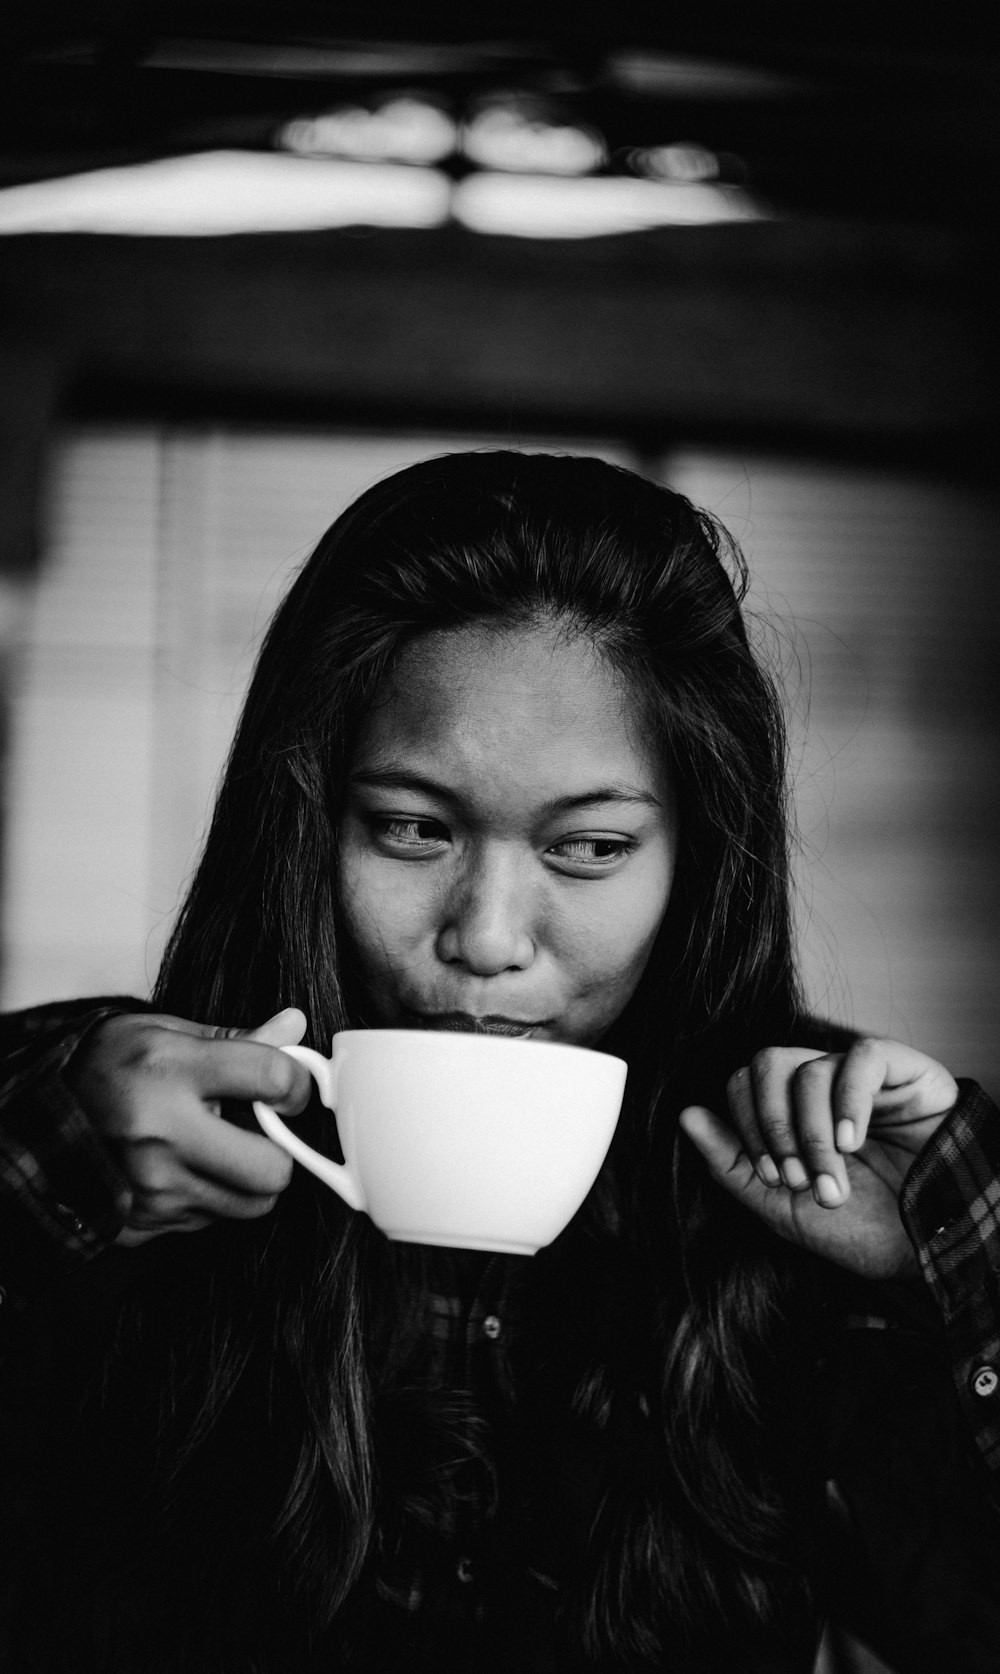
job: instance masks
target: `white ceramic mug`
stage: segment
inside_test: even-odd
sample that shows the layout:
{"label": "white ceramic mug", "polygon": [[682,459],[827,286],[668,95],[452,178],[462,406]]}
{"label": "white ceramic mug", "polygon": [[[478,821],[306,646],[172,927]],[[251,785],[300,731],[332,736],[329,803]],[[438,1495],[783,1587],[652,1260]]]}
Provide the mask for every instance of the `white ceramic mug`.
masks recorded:
{"label": "white ceramic mug", "polygon": [[575,1214],[597,1176],[613,1137],[621,1106],[628,1066],[621,1059],[576,1046],[484,1035],[433,1031],[363,1030],[335,1034],[330,1060],[308,1047],[283,1048],[311,1071],[324,1104],[335,1112],[344,1164],[334,1162],[303,1142],[268,1105],[254,1103],[255,1114],[265,1133],[357,1210],[366,1212],[389,1239],[530,1255],[553,1240]]}

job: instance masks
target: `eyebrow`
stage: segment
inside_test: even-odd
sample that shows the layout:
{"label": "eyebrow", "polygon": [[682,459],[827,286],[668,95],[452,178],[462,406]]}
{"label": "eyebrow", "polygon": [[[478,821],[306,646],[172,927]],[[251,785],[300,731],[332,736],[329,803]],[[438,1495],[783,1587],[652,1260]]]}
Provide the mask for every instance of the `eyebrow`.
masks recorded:
{"label": "eyebrow", "polygon": [[[415,772],[388,767],[351,773],[349,783],[375,788],[422,792],[454,807],[461,805],[462,798],[452,790],[427,776]],[[600,804],[614,803],[640,805],[661,809],[662,801],[651,793],[627,784],[609,783],[587,791],[558,798],[546,805],[546,812],[557,814]]]}

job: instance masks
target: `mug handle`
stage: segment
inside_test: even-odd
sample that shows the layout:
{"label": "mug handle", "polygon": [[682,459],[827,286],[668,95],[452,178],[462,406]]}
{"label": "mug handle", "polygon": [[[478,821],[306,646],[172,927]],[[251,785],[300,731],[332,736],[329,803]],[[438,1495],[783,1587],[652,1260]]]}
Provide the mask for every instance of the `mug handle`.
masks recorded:
{"label": "mug handle", "polygon": [[[359,1182],[348,1165],[338,1163],[316,1151],[290,1130],[274,1110],[260,1101],[253,1101],[254,1114],[265,1134],[302,1165],[338,1193],[353,1210],[366,1211],[367,1204]],[[281,1050],[304,1064],[316,1081],[322,1103],[329,1109],[334,1110],[339,1063],[343,1049],[335,1040],[331,1060],[312,1049],[296,1045],[282,1046]]]}

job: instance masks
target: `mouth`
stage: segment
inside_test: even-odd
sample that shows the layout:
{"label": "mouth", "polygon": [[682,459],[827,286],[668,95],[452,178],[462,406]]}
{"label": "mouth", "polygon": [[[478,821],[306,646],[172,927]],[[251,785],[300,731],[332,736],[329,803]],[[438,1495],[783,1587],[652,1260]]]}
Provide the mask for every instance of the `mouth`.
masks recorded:
{"label": "mouth", "polygon": [[414,1013],[414,1020],[419,1028],[429,1030],[492,1035],[510,1038],[530,1038],[545,1026],[543,1022],[524,1020],[494,1014],[479,1016],[461,1012],[445,1012],[441,1013]]}

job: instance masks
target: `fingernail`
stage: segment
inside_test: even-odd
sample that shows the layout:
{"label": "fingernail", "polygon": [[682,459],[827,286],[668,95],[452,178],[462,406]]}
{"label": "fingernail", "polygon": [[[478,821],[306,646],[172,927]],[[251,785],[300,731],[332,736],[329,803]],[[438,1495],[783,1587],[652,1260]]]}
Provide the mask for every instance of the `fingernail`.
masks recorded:
{"label": "fingernail", "polygon": [[805,1167],[798,1158],[793,1157],[783,1160],[781,1171],[785,1182],[789,1189],[797,1191],[803,1189],[809,1185],[809,1179]]}
{"label": "fingernail", "polygon": [[836,1143],[839,1150],[848,1151],[853,1149],[856,1137],[854,1123],[848,1119],[842,1119],[836,1126]]}
{"label": "fingernail", "polygon": [[834,1177],[828,1174],[819,1174],[814,1181],[814,1194],[818,1202],[825,1207],[835,1207],[840,1205],[844,1196],[841,1186]]}
{"label": "fingernail", "polygon": [[779,1185],[781,1177],[774,1161],[769,1155],[763,1154],[757,1160],[756,1166],[758,1175],[767,1186],[772,1187]]}

